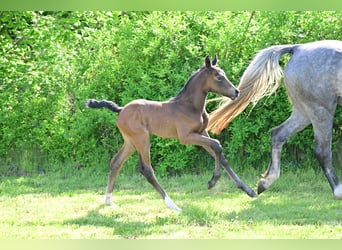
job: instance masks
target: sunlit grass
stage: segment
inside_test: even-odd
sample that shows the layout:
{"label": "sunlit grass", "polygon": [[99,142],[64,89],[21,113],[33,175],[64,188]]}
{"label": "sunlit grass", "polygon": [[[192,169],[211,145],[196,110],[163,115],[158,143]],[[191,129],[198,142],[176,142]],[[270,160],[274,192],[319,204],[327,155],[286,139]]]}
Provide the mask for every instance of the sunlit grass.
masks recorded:
{"label": "sunlit grass", "polygon": [[[69,176],[50,174],[43,176],[2,178],[0,185],[0,238],[40,238],[80,238],[84,239],[93,238],[173,238],[290,238],[342,238],[342,201],[335,200],[324,177],[320,172],[299,170],[284,172],[274,186],[256,199],[252,199],[236,188],[225,174],[212,190],[207,190],[206,184],[210,177],[210,173],[197,176],[187,175],[177,177],[159,178],[159,180],[175,203],[183,209],[180,213],[173,212],[166,207],[155,190],[139,175],[133,176],[119,175],[114,196],[115,207],[103,206],[103,198],[106,179],[105,175],[92,175],[81,171]],[[252,171],[246,175],[241,174],[241,178],[249,185],[255,188],[258,173]]]}

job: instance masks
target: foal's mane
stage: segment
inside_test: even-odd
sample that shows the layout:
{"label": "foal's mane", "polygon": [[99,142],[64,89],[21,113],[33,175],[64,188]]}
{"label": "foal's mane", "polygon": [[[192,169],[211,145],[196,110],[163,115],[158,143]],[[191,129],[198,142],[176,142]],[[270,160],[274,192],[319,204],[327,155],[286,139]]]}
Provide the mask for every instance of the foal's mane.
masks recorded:
{"label": "foal's mane", "polygon": [[188,90],[189,83],[191,82],[193,78],[199,74],[202,70],[206,68],[205,64],[204,66],[203,66],[196,71],[191,74],[191,75],[178,94],[174,97],[169,100],[177,100],[181,98]]}

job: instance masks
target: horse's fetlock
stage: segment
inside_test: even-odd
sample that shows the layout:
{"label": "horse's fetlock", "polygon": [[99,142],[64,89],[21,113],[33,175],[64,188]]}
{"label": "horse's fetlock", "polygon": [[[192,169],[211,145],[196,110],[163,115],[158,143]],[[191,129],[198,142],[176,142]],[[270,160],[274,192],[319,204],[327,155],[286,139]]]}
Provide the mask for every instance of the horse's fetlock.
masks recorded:
{"label": "horse's fetlock", "polygon": [[154,176],[154,172],[153,172],[152,168],[147,167],[143,166],[142,165],[139,169],[139,172],[149,181],[153,180]]}
{"label": "horse's fetlock", "polygon": [[221,170],[219,169],[215,169],[213,175],[216,177],[220,177],[221,175]]}

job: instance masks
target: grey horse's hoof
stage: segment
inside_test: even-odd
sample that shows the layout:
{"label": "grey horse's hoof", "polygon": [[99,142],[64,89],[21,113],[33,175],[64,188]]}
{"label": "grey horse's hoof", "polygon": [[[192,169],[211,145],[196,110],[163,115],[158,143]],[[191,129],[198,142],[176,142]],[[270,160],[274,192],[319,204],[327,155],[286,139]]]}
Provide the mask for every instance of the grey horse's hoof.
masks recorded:
{"label": "grey horse's hoof", "polygon": [[264,183],[263,179],[262,181],[261,179],[258,184],[258,186],[257,193],[260,194],[264,192],[267,188],[265,188]]}

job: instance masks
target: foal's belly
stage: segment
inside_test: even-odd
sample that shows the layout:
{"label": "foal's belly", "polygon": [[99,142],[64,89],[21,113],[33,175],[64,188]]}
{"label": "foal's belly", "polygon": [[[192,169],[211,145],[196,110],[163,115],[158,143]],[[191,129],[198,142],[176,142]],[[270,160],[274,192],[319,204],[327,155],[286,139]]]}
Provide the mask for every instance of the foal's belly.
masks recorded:
{"label": "foal's belly", "polygon": [[173,125],[169,123],[170,124],[166,124],[154,125],[153,127],[149,127],[149,132],[154,135],[165,138],[177,138],[177,131],[175,127]]}
{"label": "foal's belly", "polygon": [[146,100],[134,100],[125,106],[121,112],[119,118],[123,118],[126,120],[123,126],[130,127],[131,132],[147,131],[151,134],[161,137],[168,138],[177,138],[177,132],[175,120],[176,119],[169,105],[165,102],[161,102]]}
{"label": "foal's belly", "polygon": [[147,116],[145,111],[144,113],[146,128],[148,129],[149,133],[160,137],[167,138],[177,138],[177,132],[175,120],[176,118],[172,116],[173,115],[169,113],[162,109],[156,109],[151,114]]}

